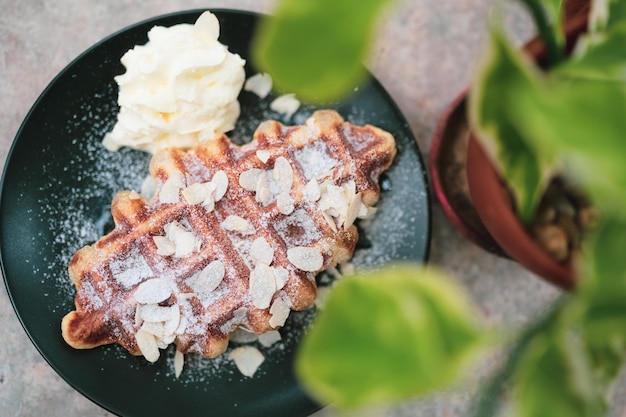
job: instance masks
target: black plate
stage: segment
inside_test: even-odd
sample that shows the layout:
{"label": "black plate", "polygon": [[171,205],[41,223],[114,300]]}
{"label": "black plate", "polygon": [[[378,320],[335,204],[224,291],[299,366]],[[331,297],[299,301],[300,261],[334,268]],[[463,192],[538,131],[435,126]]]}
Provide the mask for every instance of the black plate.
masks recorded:
{"label": "black plate", "polygon": [[[138,189],[147,172],[149,156],[142,152],[124,149],[116,153],[107,152],[100,144],[103,134],[113,126],[118,109],[116,104],[117,90],[113,77],[125,71],[119,60],[127,49],[147,41],[147,32],[154,25],[168,26],[184,22],[193,23],[202,11],[194,10],[159,17],[134,25],[107,38],[85,52],[60,73],[44,91],[27,116],[16,137],[5,167],[0,204],[0,250],[5,283],[16,312],[31,340],[54,369],[77,390],[104,408],[122,416],[305,416],[320,408],[300,388],[292,373],[293,354],[303,330],[314,315],[314,309],[292,315],[282,331],[284,342],[262,351],[267,359],[252,378],[243,377],[225,356],[211,361],[188,354],[184,373],[177,380],[172,372],[173,349],[168,349],[157,364],[149,365],[144,359],[131,356],[116,345],[81,351],[72,349],[65,344],[60,333],[60,319],[73,308],[74,289],[66,273],[69,257],[79,248],[94,241],[110,228],[109,204],[113,195],[123,189]],[[360,87],[348,100],[327,106],[338,110],[348,121],[358,124],[371,123],[390,131],[396,138],[399,151],[393,166],[383,177],[383,191],[377,217],[368,224],[361,224],[362,237],[353,262],[358,266],[373,266],[399,259],[425,261],[428,253],[430,226],[429,198],[423,163],[408,125],[390,98],[377,81],[373,79]],[[258,17],[250,12],[216,11],[222,27],[220,41],[246,59]],[[262,100],[250,93],[243,92],[240,97],[242,115],[232,136],[235,142],[250,138],[259,120],[281,117],[268,109],[271,98]],[[316,108],[304,105],[288,122],[300,124]],[[245,67],[249,76],[255,72],[249,61]]]}

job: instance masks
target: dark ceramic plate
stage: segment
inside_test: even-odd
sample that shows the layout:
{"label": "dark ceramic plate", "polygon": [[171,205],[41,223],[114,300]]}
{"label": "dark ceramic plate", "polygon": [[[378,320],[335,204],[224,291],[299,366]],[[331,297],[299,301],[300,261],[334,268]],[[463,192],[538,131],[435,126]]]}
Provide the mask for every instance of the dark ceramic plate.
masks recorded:
{"label": "dark ceramic plate", "polygon": [[[93,242],[110,229],[109,205],[113,195],[123,189],[138,189],[147,172],[149,156],[141,152],[125,149],[115,153],[107,152],[100,144],[103,134],[113,127],[117,112],[117,87],[113,78],[124,71],[119,59],[127,49],[147,41],[146,33],[154,25],[169,26],[184,22],[193,23],[202,11],[196,10],[159,17],[139,23],[109,37],[85,52],[58,75],[38,99],[18,132],[5,167],[0,202],[0,249],[5,283],[16,312],[32,341],[52,367],[73,387],[104,408],[122,416],[305,416],[320,408],[301,390],[292,373],[293,354],[303,330],[315,314],[314,309],[292,315],[282,331],[283,342],[262,350],[267,359],[252,378],[243,377],[225,356],[212,361],[188,354],[183,374],[177,380],[172,371],[173,349],[166,350],[158,363],[151,365],[141,358],[132,357],[116,345],[81,351],[67,347],[60,334],[60,319],[73,308],[74,289],[67,276],[67,263],[75,250]],[[389,131],[396,137],[399,151],[393,166],[383,177],[383,191],[377,217],[368,224],[361,224],[362,237],[353,262],[358,266],[377,266],[393,260],[425,261],[428,253],[430,226],[429,198],[424,166],[408,125],[390,98],[375,79],[357,88],[349,99],[326,106],[337,109],[347,120],[357,124],[372,123]],[[258,16],[243,12],[215,11],[222,25],[221,41],[246,59]],[[250,93],[243,92],[240,97],[242,115],[232,136],[235,142],[250,138],[258,122],[267,118],[281,118],[269,110],[270,97],[262,100]],[[316,108],[304,105],[287,123],[302,123]],[[248,61],[246,70],[250,76],[255,70]]]}

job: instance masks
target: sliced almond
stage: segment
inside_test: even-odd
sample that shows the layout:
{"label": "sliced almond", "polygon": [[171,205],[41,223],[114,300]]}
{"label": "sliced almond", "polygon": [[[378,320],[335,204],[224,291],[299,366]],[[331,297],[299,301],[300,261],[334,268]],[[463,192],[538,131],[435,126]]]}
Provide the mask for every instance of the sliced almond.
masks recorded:
{"label": "sliced almond", "polygon": [[187,187],[181,192],[188,204],[194,205],[202,203],[209,195],[210,193],[209,187],[206,186],[210,183],[194,183]]}
{"label": "sliced almond", "polygon": [[252,346],[242,346],[233,350],[229,355],[229,359],[234,361],[238,369],[244,376],[251,377],[253,376],[265,359],[262,353],[256,348]]}
{"label": "sliced almond", "polygon": [[293,170],[290,163],[286,158],[282,156],[276,159],[272,173],[273,177],[278,183],[280,191],[284,193],[289,193],[291,190],[293,182]]}
{"label": "sliced almond", "polygon": [[179,222],[172,222],[164,226],[167,238],[174,243],[175,247],[174,257],[181,258],[190,256],[195,251],[199,250],[201,243],[192,232],[183,227]]}
{"label": "sliced almond", "polygon": [[356,194],[356,184],[354,180],[350,180],[342,184],[342,187],[346,196],[349,200]]}
{"label": "sliced almond", "polygon": [[181,374],[184,367],[184,354],[178,350],[176,350],[174,357],[174,366],[175,378],[179,378]]}
{"label": "sliced almond", "polygon": [[157,343],[155,336],[139,329],[135,336],[138,347],[142,354],[148,361],[153,363],[157,361],[160,355],[159,349]]}
{"label": "sliced almond", "polygon": [[164,230],[168,238],[173,241],[176,239],[177,234],[188,232],[188,230],[183,227],[178,221],[174,221],[169,223],[164,226]]}
{"label": "sliced almond", "polygon": [[225,268],[223,263],[219,260],[215,260],[205,267],[194,279],[192,287],[197,293],[204,294],[208,294],[215,290],[221,283],[225,275]]}
{"label": "sliced almond", "polygon": [[329,226],[334,232],[338,232],[337,224],[336,223],[333,217],[329,214],[327,210],[324,210],[321,212],[324,219]]}
{"label": "sliced almond", "polygon": [[165,335],[163,322],[144,322],[141,327],[140,330],[144,332],[148,333],[154,336],[157,340],[161,338]]}
{"label": "sliced almond", "polygon": [[166,306],[160,306],[157,304],[149,304],[143,306],[141,310],[141,317],[145,322],[149,322],[153,323],[158,322],[164,322],[172,320],[176,318],[176,317],[180,318],[180,309],[178,305]]}
{"label": "sliced almond", "polygon": [[331,180],[327,180],[320,184],[319,185],[320,193],[325,193],[329,185],[334,185],[334,184]]}
{"label": "sliced almond", "polygon": [[239,177],[239,183],[241,187],[248,191],[256,192],[257,188],[258,178],[264,170],[254,168],[242,172]]}
{"label": "sliced almond", "polygon": [[266,73],[257,73],[247,79],[244,85],[244,90],[252,92],[258,96],[262,99],[268,95],[272,88],[272,79],[270,75]]}
{"label": "sliced almond", "polygon": [[213,197],[211,196],[209,197],[203,201],[202,205],[206,210],[209,214],[210,213],[214,210],[215,206],[215,201]]}
{"label": "sliced almond", "polygon": [[268,265],[272,263],[274,255],[274,250],[268,242],[264,238],[260,237],[253,241],[250,250],[250,255],[253,260],[256,264],[262,263]]}
{"label": "sliced almond", "polygon": [[129,199],[133,200],[137,200],[141,198],[141,195],[135,191],[133,189],[128,195]]}
{"label": "sliced almond", "polygon": [[276,285],[277,290],[281,289],[285,286],[289,279],[289,274],[288,270],[283,267],[274,267],[273,269]]}
{"label": "sliced almond", "polygon": [[176,203],[178,202],[180,197],[179,194],[181,189],[185,186],[184,182],[184,178],[183,174],[179,171],[173,171],[170,176],[163,184],[160,191],[159,196],[159,202],[163,204]]}
{"label": "sliced almond", "polygon": [[245,219],[241,217],[234,215],[229,215],[221,224],[221,226],[224,230],[240,232],[242,234],[250,234],[254,233],[254,229],[252,225]]}
{"label": "sliced almond", "polygon": [[155,179],[151,175],[147,175],[142,183],[140,192],[144,199],[149,200],[153,197],[156,191],[156,183]]}
{"label": "sliced almond", "polygon": [[277,297],[272,304],[270,311],[271,317],[269,323],[272,328],[275,328],[283,326],[287,319],[289,315],[291,310],[288,304],[284,301],[282,297]]}
{"label": "sliced almond", "polygon": [[182,293],[178,294],[177,298],[181,300],[186,300],[191,299],[197,297],[197,294],[194,292],[185,292],[187,293]]}
{"label": "sliced almond", "polygon": [[270,347],[277,342],[281,340],[281,336],[279,332],[276,330],[273,330],[269,331],[259,335],[258,338],[260,344],[265,347]]}
{"label": "sliced almond", "polygon": [[348,206],[343,226],[345,230],[346,229],[353,225],[354,221],[356,220],[361,208],[362,203],[361,202],[361,194],[357,192],[352,198]]}
{"label": "sliced almond", "polygon": [[175,341],[176,337],[174,334],[168,334],[170,335],[166,335],[162,338],[161,339],[157,338],[157,342],[159,349],[164,349],[168,348],[169,345]]}
{"label": "sliced almond", "polygon": [[137,328],[141,327],[142,323],[143,325],[143,320],[141,317],[141,312],[142,304],[139,304],[139,302],[136,306],[134,320],[134,326]]}
{"label": "sliced almond", "polygon": [[319,200],[321,196],[320,186],[315,178],[312,178],[306,185],[304,189],[304,195],[307,200],[311,202],[315,202]]}
{"label": "sliced almond", "polygon": [[326,197],[326,204],[328,204],[328,208],[334,208],[338,214],[344,214],[347,210],[349,202],[345,195],[343,187],[333,186],[335,185],[329,185],[326,190],[326,194],[322,198]]}
{"label": "sliced almond", "polygon": [[195,236],[192,232],[184,232],[186,233],[177,235],[174,241],[176,248],[174,255],[174,257],[179,258],[184,258],[189,256],[193,253],[199,249],[199,242]]}
{"label": "sliced almond", "polygon": [[281,214],[288,215],[292,213],[295,209],[295,201],[288,193],[282,193],[277,196],[277,208]]}
{"label": "sliced almond", "polygon": [[293,247],[288,249],[287,256],[290,262],[299,269],[310,272],[316,272],[322,269],[323,265],[323,257],[319,249],[314,247]]}
{"label": "sliced almond", "polygon": [[187,320],[186,316],[181,314],[179,324],[174,334],[176,335],[180,335],[184,333],[186,331],[188,323],[188,318]]}
{"label": "sliced almond", "polygon": [[370,207],[362,203],[359,211],[358,218],[363,219],[368,219],[372,218],[375,214],[378,208],[374,207]]}
{"label": "sliced almond", "polygon": [[[177,305],[173,305],[169,307],[170,311],[169,310],[170,318],[164,321],[164,336],[171,338],[176,332],[179,326],[181,318],[180,307]],[[172,342],[168,339],[167,339],[168,344]]]}
{"label": "sliced almond", "polygon": [[225,333],[229,333],[233,331],[238,327],[244,327],[247,321],[248,309],[247,307],[239,307],[233,312],[233,316],[221,326],[220,325],[220,330]]}
{"label": "sliced almond", "polygon": [[257,202],[264,204],[264,205],[269,203],[271,198],[271,192],[268,177],[266,171],[262,170],[257,179],[257,182],[255,190],[256,194],[255,198]]}
{"label": "sliced almond", "polygon": [[139,303],[146,304],[159,303],[166,300],[171,296],[172,292],[170,284],[164,278],[154,278],[145,281],[138,285],[134,295],[135,301]]}
{"label": "sliced almond", "polygon": [[270,202],[271,198],[271,192],[269,188],[270,187],[263,187],[258,190],[258,191],[256,195],[256,201],[264,205],[266,205]]}
{"label": "sliced almond", "polygon": [[225,194],[228,188],[229,183],[227,174],[222,170],[215,173],[211,181],[215,186],[216,188],[214,199],[216,202],[221,200]]}
{"label": "sliced almond", "polygon": [[236,343],[250,343],[254,342],[258,340],[258,336],[253,332],[242,327],[236,327],[229,335],[229,340]]}
{"label": "sliced almond", "polygon": [[250,272],[249,289],[249,293],[252,299],[252,303],[256,308],[263,309],[268,308],[276,291],[276,284],[273,269],[267,265],[263,264],[259,264]]}
{"label": "sliced almond", "polygon": [[157,253],[162,256],[169,256],[173,255],[176,251],[176,245],[170,240],[164,236],[153,236],[153,241],[157,248]]}
{"label": "sliced almond", "polygon": [[257,158],[262,162],[265,164],[269,159],[271,155],[269,150],[257,150],[256,153]]}
{"label": "sliced almond", "polygon": [[[213,44],[218,39],[220,28],[220,24],[216,16],[212,13],[208,11],[204,11],[197,19],[192,29],[192,36],[208,45]],[[223,61],[220,61],[213,64],[216,65]]]}
{"label": "sliced almond", "polygon": [[300,101],[296,99],[295,94],[285,94],[280,96],[273,100],[270,104],[270,109],[277,112],[285,114],[286,117],[291,117],[298,109],[300,105]]}
{"label": "sliced almond", "polygon": [[202,202],[202,205],[210,212],[212,211],[216,200],[217,189],[217,185],[212,182],[205,183],[206,191],[205,198]]}

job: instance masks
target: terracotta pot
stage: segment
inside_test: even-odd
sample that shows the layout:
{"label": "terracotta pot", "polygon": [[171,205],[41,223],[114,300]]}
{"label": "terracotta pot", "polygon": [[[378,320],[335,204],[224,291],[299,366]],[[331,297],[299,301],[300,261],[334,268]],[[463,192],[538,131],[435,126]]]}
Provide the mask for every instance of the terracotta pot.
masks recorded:
{"label": "terracotta pot", "polygon": [[470,194],[475,208],[487,230],[509,256],[531,271],[558,286],[567,289],[571,288],[575,282],[575,275],[572,265],[559,263],[548,255],[534,240],[517,216],[509,193],[489,158],[474,135],[470,135],[467,152],[467,176]]}
{"label": "terracotta pot", "polygon": [[[546,280],[564,289],[573,288],[577,279],[572,265],[559,263],[549,256],[534,240],[516,216],[509,193],[488,157],[468,126],[465,106],[466,92],[463,92],[451,105],[441,119],[432,141],[429,166],[434,191],[440,202],[444,212],[453,224],[463,235],[484,248],[496,254],[508,256]],[[568,47],[573,47],[578,36],[586,30],[589,10],[589,1],[568,1],[565,29]],[[539,65],[543,65],[546,52],[543,45],[539,39],[535,39],[526,45],[524,49]],[[457,161],[460,153],[465,157],[461,162]],[[465,169],[459,173],[459,164]]]}

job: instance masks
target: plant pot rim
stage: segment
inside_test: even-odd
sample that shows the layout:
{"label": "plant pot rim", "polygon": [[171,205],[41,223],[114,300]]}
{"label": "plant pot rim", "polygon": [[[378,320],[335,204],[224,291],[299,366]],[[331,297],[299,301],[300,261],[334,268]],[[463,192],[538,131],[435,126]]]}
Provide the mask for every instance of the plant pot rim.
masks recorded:
{"label": "plant pot rim", "polygon": [[468,93],[467,88],[459,94],[445,110],[437,125],[431,140],[428,168],[433,191],[444,214],[455,228],[466,238],[487,251],[500,256],[508,257],[483,224],[471,201],[466,174],[466,162],[468,139],[470,132],[466,115],[466,97]]}

